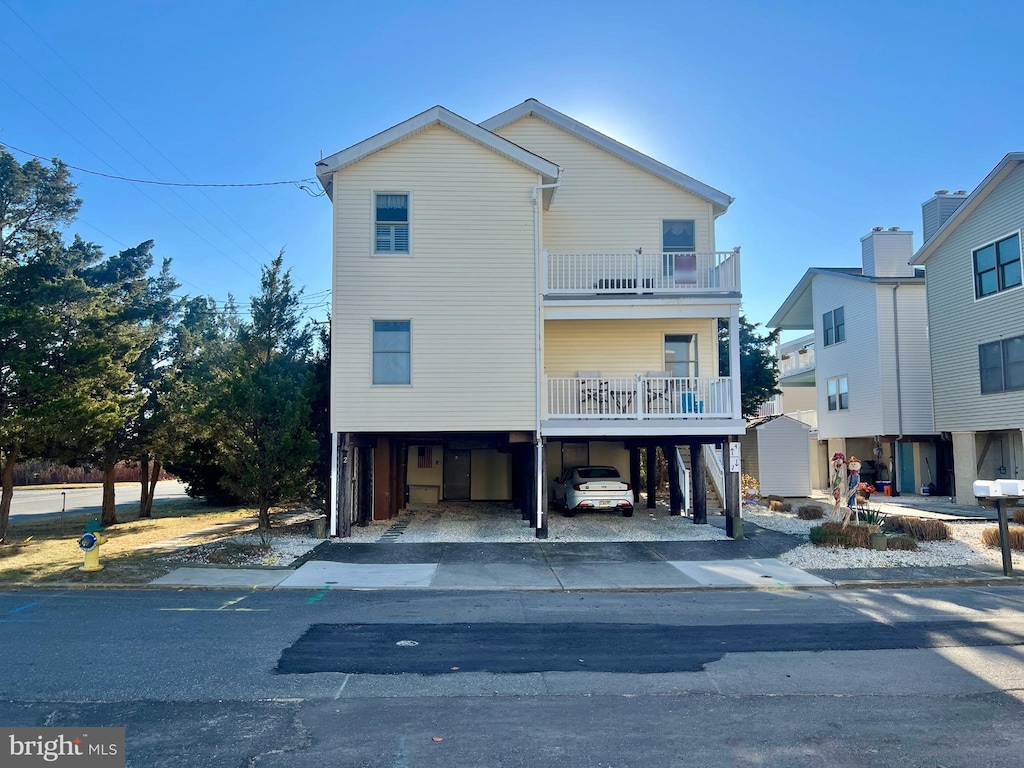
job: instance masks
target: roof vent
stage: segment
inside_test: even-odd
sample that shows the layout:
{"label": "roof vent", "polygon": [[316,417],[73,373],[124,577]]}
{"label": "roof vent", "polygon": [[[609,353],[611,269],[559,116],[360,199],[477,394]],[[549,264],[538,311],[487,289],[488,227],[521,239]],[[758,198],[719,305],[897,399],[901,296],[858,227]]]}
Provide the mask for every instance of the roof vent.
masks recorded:
{"label": "roof vent", "polygon": [[888,227],[888,231],[892,232],[896,232],[900,231],[900,227],[896,226],[892,227]]}
{"label": "roof vent", "polygon": [[880,226],[874,226],[873,228],[872,226],[872,231],[876,232],[880,232],[884,230],[884,227]]}
{"label": "roof vent", "polygon": [[945,189],[939,189],[941,190],[937,190],[933,193],[936,195],[944,195],[949,194],[949,190]]}
{"label": "roof vent", "polygon": [[958,190],[953,194],[960,195],[965,195],[967,194],[967,190]]}

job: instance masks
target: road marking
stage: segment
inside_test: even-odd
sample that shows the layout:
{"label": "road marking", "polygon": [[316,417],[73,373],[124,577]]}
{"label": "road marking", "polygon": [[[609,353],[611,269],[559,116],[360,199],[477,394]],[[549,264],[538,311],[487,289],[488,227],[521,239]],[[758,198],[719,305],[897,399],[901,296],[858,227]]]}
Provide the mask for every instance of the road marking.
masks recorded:
{"label": "road marking", "polygon": [[45,619],[27,619],[19,618],[18,614],[38,604],[34,602],[9,610],[6,616],[0,618],[0,623],[42,623]]}
{"label": "road marking", "polygon": [[320,600],[329,592],[330,588],[329,586],[325,586],[320,592],[313,596],[307,599],[307,604],[311,604]]}
{"label": "road marking", "polygon": [[347,674],[342,684],[337,692],[333,698],[337,700],[340,698],[352,675],[351,674]]}
{"label": "road marking", "polygon": [[229,600],[217,608],[198,608],[190,607],[160,608],[159,611],[184,612],[218,612],[222,611],[237,612],[268,612],[270,609],[265,609],[247,608],[243,607],[239,608],[230,608],[248,597],[246,595],[235,599]]}

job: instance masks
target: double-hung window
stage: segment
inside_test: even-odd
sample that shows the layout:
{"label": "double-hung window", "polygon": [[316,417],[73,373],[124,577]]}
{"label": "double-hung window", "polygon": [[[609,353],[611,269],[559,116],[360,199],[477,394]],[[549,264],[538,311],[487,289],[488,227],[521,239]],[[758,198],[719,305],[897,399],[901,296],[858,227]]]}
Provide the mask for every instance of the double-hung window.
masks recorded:
{"label": "double-hung window", "polygon": [[410,320],[373,320],[373,385],[411,385],[411,341]]}
{"label": "double-hung window", "polygon": [[981,393],[986,394],[1024,389],[1024,335],[979,345],[979,362]]}
{"label": "double-hung window", "polygon": [[[689,272],[691,261],[695,272],[696,257],[677,258],[674,254],[695,252],[695,220],[662,220],[662,227],[663,275],[673,275],[676,271],[676,265],[679,264],[682,270]],[[683,276],[677,274],[677,279]]]}
{"label": "double-hung window", "polygon": [[827,389],[827,407],[828,411],[849,410],[848,378],[845,376],[828,379],[826,383]]}
{"label": "double-hung window", "polygon": [[845,341],[845,314],[843,306],[823,314],[824,346],[829,346],[833,344]]}
{"label": "double-hung window", "polygon": [[409,221],[409,195],[405,193],[375,193],[375,254],[410,254]]}
{"label": "double-hung window", "polygon": [[976,298],[982,298],[1021,285],[1022,281],[1020,232],[973,251],[973,261]]}

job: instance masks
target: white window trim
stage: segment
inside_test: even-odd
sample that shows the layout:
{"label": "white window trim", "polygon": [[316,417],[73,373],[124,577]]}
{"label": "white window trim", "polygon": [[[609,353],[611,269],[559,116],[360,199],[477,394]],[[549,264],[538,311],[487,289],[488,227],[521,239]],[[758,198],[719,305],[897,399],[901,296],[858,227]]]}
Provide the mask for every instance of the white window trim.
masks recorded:
{"label": "white window trim", "polygon": [[[663,217],[660,221],[660,229],[658,235],[658,241],[660,244],[660,249],[662,253],[699,253],[698,244],[697,219],[690,217]],[[664,226],[666,221],[687,221],[693,223],[694,245],[692,251],[665,251],[664,240]]]}
{"label": "white window trim", "polygon": [[[845,343],[847,339],[847,335],[846,331],[847,323],[845,315],[845,304],[821,313],[823,319],[822,324],[822,349],[829,348]],[[844,331],[844,338],[840,341],[835,341],[835,327],[834,314],[837,309],[843,310],[844,314],[844,321],[843,325]],[[833,341],[830,343],[826,343],[824,319],[825,314],[832,314],[832,319]]]}
{"label": "white window trim", "polygon": [[[850,411],[850,403],[849,380],[848,373],[827,378],[825,382],[825,409],[827,413],[840,413]],[[829,408],[828,398],[829,398],[828,384],[834,381],[836,382],[836,409]],[[846,380],[847,407],[842,409],[841,405],[839,383],[842,378]]]}
{"label": "white window trim", "polygon": [[[371,189],[369,198],[371,227],[370,228],[370,252],[373,257],[388,258],[408,258],[413,255],[414,245],[413,217],[412,213],[413,207],[413,196],[411,190],[405,189],[382,188],[380,189]],[[376,195],[406,195],[408,199],[408,230],[409,248],[408,252],[376,251]]]}
{"label": "white window trim", "polygon": [[699,336],[697,332],[677,331],[664,331],[662,334],[661,350],[662,370],[668,370],[668,363],[666,357],[667,336],[690,336],[693,356],[690,362],[694,371],[694,375],[687,378],[699,378],[701,365],[699,357]]}
{"label": "white window trim", "polygon": [[977,274],[975,266],[975,252],[1014,236],[1018,235],[1018,240],[1022,269],[1024,273],[1024,229],[1018,229],[995,238],[988,242],[970,248],[970,254],[971,258],[969,262],[972,291],[975,303],[985,301],[1000,296],[1007,295],[1024,288],[1024,279],[1021,285],[1002,290],[998,290],[992,293],[982,297],[977,296]]}
{"label": "white window trim", "polygon": [[[372,389],[394,389],[411,388],[413,384],[413,365],[414,331],[412,319],[390,316],[385,317],[371,317],[369,325],[369,384]],[[377,321],[384,322],[409,322],[409,384],[387,383],[375,383],[374,378],[374,339],[375,325]]]}

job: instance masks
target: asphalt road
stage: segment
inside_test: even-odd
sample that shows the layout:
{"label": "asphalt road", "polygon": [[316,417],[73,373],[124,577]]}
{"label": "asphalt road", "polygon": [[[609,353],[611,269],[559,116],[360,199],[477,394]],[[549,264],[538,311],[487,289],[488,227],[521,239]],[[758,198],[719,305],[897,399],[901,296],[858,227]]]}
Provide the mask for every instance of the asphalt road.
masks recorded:
{"label": "asphalt road", "polygon": [[0,725],[127,726],[128,766],[363,766],[437,768],[456,766],[645,766],[735,766],[1024,767],[1024,587],[871,591],[620,593],[459,592],[41,591],[0,592],[0,633],[6,652],[0,671]]}
{"label": "asphalt road", "polygon": [[[102,508],[102,487],[70,488],[46,487],[37,489],[31,488],[17,488],[12,498],[11,518],[28,516],[37,517],[53,516],[60,513],[65,499],[61,493],[66,493],[66,512],[74,512]],[[187,498],[183,484],[177,480],[158,481],[155,491],[154,502],[165,500]],[[115,485],[115,500],[118,507],[138,505],[141,495],[141,486],[137,483]]]}

